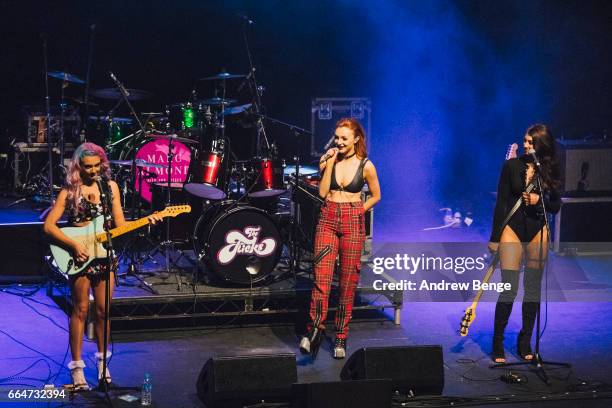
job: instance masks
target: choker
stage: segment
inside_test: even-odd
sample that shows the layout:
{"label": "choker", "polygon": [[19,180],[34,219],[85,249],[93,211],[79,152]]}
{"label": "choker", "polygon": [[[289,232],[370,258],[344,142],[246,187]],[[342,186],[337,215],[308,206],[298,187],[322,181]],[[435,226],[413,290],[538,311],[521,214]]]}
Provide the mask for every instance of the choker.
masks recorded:
{"label": "choker", "polygon": [[346,156],[342,158],[342,161],[346,160],[356,155],[356,152],[355,152],[349,156]]}

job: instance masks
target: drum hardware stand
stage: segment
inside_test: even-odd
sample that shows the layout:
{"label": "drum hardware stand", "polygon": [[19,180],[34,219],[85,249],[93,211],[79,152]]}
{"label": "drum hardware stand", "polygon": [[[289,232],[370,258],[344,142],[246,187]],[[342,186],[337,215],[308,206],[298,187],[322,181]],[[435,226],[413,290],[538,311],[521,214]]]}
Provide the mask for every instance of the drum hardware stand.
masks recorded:
{"label": "drum hardware stand", "polygon": [[86,74],[85,83],[84,96],[83,98],[85,106],[84,110],[85,110],[84,114],[82,117],[82,127],[80,131],[81,137],[81,142],[87,140],[87,124],[89,120],[89,100],[90,78],[91,70],[93,59],[94,47],[95,31],[96,25],[92,24],[90,27],[90,36],[88,58]]}
{"label": "drum hardware stand", "polygon": [[[491,365],[490,368],[504,368],[514,366],[533,366],[536,374],[546,385],[550,386],[551,382],[545,368],[546,365],[571,368],[571,364],[562,362],[544,361],[540,353],[541,323],[541,301],[537,303],[536,316],[536,335],[535,348],[532,354],[533,358],[529,361],[510,363],[499,363]],[[535,158],[535,172],[534,176],[536,180],[539,191],[541,197],[539,201],[541,206],[545,223],[544,227],[547,232],[548,241],[547,246],[549,252],[551,248],[551,238],[547,212],[545,206],[543,197],[544,191],[542,188],[540,173],[540,164]],[[539,257],[538,261],[540,265],[543,261],[543,235],[540,231],[540,236]],[[549,267],[547,261],[545,271]]]}
{"label": "drum hardware stand", "polygon": [[[124,247],[124,253],[129,251],[129,262],[126,273],[122,274],[117,274],[118,277],[125,276],[126,280],[130,275],[140,282],[140,286],[154,294],[160,294],[149,283],[140,276],[141,274],[152,275],[152,273],[146,273],[141,270],[142,265],[146,259],[150,259],[157,264],[154,258],[149,254],[143,258],[139,256],[140,252],[136,248],[139,242],[143,237],[153,246],[154,244],[148,235],[144,235],[140,232],[137,232]],[[142,191],[142,185],[143,175],[142,177],[143,167],[137,167],[139,174],[138,173],[139,191]],[[139,206],[137,216],[138,220],[142,215],[141,208]]]}
{"label": "drum hardware stand", "polygon": [[[182,278],[178,266],[175,262],[179,259],[172,261],[170,255],[170,249],[174,250],[174,243],[170,238],[170,217],[166,217],[164,221],[166,227],[165,240],[158,244],[151,252],[154,253],[162,248],[163,248],[165,256],[165,271],[168,277],[171,275],[171,262],[175,267],[175,275],[177,286],[177,291],[182,291]],[[168,168],[166,200],[165,207],[171,206],[171,187],[172,161],[174,156],[173,149],[173,138],[171,137],[167,139],[169,141],[167,158]]]}

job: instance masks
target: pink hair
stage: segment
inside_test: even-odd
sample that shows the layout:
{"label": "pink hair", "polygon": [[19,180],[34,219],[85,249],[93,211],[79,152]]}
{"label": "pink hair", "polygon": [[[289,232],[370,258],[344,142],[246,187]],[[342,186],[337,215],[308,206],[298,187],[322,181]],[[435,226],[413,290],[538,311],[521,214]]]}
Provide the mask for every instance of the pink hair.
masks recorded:
{"label": "pink hair", "polygon": [[75,214],[78,210],[78,204],[81,197],[81,187],[83,183],[81,176],[81,160],[86,156],[98,156],[101,161],[101,168],[100,175],[109,179],[111,175],[109,162],[106,154],[103,148],[93,143],[87,142],[77,147],[73,154],[68,166],[65,187],[68,192],[67,200],[71,200],[72,210]]}

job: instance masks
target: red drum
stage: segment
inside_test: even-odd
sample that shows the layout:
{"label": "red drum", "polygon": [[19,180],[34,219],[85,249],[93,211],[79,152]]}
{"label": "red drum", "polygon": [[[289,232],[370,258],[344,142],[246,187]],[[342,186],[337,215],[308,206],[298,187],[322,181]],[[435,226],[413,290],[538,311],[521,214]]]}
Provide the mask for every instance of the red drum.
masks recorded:
{"label": "red drum", "polygon": [[[143,167],[146,172],[142,172],[142,189],[140,190],[139,170],[136,171],[135,184],[135,188],[144,200],[151,202],[152,197],[151,188],[151,183],[160,183],[167,182],[168,178],[168,166],[167,156],[169,148],[169,140],[163,139],[154,139],[143,144],[136,153],[136,159],[140,159],[164,167]],[[172,161],[171,182],[176,183],[181,183],[186,180],[191,160],[191,150],[184,144],[177,141],[173,141],[172,146],[174,156]]]}
{"label": "red drum", "polygon": [[283,194],[285,191],[283,172],[284,162],[281,160],[271,160],[263,158],[264,159],[255,159],[251,161],[250,173],[248,177],[247,185],[250,189],[249,197],[257,198],[260,197],[272,197]]}
{"label": "red drum", "polygon": [[196,156],[191,165],[189,171],[189,175],[184,187],[189,193],[198,197],[214,200],[222,199],[226,197],[223,187],[225,180],[225,170],[223,156],[220,152],[211,151],[209,152],[196,152]]}

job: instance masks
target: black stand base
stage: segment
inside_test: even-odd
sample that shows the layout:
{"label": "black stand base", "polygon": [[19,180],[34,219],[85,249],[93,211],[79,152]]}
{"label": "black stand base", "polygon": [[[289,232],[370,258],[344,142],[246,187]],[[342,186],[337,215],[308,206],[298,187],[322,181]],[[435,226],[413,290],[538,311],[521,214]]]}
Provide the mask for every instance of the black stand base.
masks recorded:
{"label": "black stand base", "polygon": [[523,366],[529,366],[531,371],[535,373],[547,386],[553,385],[551,383],[545,367],[546,365],[564,367],[571,368],[571,364],[567,363],[557,362],[552,362],[544,361],[539,353],[535,352],[533,356],[532,360],[528,361],[508,363],[496,363],[491,365],[490,368],[494,369],[501,368]]}

